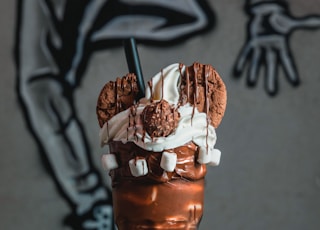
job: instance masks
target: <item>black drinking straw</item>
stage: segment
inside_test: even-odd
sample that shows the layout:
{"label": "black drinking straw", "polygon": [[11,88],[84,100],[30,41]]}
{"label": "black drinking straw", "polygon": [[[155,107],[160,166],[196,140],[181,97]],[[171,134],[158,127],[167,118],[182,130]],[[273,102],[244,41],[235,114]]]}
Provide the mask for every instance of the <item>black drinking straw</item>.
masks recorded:
{"label": "black drinking straw", "polygon": [[136,99],[138,100],[143,97],[145,96],[145,86],[141,68],[139,57],[135,40],[132,36],[131,38],[125,39],[124,42],[124,46],[125,52],[128,68],[130,73],[134,73],[137,77],[137,81],[139,90],[139,92]]}

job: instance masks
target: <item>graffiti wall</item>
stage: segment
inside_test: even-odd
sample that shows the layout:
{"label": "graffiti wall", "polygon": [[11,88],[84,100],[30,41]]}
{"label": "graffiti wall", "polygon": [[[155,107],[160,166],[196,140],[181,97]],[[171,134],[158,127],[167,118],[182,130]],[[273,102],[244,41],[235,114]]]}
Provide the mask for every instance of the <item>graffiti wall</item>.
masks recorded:
{"label": "graffiti wall", "polygon": [[218,138],[217,146],[222,152],[220,167],[208,168],[206,183],[205,213],[199,229],[239,229],[318,229],[320,208],[320,162],[318,134],[320,113],[318,92],[320,86],[318,64],[320,57],[320,4],[317,0],[303,1],[282,1],[256,0],[248,1],[196,0],[85,0],[81,1],[67,0],[18,0],[14,3],[0,3],[2,37],[0,66],[3,71],[1,90],[1,149],[2,153],[0,183],[0,219],[6,229],[95,229],[100,230],[114,229],[111,189],[107,173],[102,170],[100,156],[109,150],[99,146],[99,127],[95,113],[97,98],[102,86],[108,81],[125,75],[128,71],[122,41],[130,36],[136,38],[145,82],[161,69],[172,63],[179,62],[189,65],[196,61],[212,64],[222,76],[228,91],[228,105],[224,120],[217,130]]}

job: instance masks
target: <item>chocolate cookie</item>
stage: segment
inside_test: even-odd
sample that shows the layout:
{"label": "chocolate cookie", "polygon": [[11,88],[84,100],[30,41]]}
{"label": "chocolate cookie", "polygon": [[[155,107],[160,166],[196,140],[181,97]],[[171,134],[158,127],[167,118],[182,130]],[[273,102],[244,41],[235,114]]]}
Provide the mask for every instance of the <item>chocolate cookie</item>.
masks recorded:
{"label": "chocolate cookie", "polygon": [[184,73],[181,77],[181,101],[182,105],[189,103],[197,108],[199,112],[205,112],[210,120],[212,125],[216,128],[218,127],[221,121],[224,114],[226,108],[227,98],[226,88],[221,78],[215,69],[210,65],[201,64],[196,62],[194,64],[186,68]]}
{"label": "chocolate cookie", "polygon": [[111,119],[114,115],[120,112],[125,110],[134,104],[138,91],[137,79],[135,74],[129,73],[121,78],[117,78],[115,82],[111,81],[106,84],[102,89],[99,95],[97,103],[96,111],[100,127],[102,127],[104,123]]}

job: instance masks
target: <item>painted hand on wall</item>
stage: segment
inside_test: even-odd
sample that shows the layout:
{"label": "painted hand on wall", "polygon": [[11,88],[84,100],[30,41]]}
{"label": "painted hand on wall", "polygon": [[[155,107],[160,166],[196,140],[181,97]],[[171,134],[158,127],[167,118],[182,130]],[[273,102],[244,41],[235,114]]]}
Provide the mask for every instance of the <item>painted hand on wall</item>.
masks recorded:
{"label": "painted hand on wall", "polygon": [[242,75],[245,69],[246,65],[248,65],[247,73],[246,74],[248,86],[255,86],[257,82],[260,69],[264,66],[265,70],[264,76],[265,80],[265,88],[268,94],[272,96],[276,95],[278,91],[278,65],[283,69],[288,80],[293,86],[299,85],[300,81],[298,73],[294,62],[294,58],[290,49],[288,42],[290,34],[296,29],[311,29],[320,27],[320,16],[310,16],[302,18],[296,18],[291,15],[286,4],[279,1],[263,1],[261,2],[245,6],[246,10],[250,17],[248,25],[248,35],[247,40],[238,57],[234,66],[234,76],[239,77]]}

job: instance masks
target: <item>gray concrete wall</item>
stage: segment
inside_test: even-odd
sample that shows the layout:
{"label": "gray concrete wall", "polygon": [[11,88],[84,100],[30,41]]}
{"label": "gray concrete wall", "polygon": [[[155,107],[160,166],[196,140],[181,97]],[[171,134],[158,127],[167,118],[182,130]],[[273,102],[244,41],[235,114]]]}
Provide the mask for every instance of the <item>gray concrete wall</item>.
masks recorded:
{"label": "gray concrete wall", "polygon": [[[223,122],[217,130],[218,140],[216,145],[222,152],[220,167],[209,168],[206,183],[206,201],[205,212],[200,229],[247,230],[265,229],[298,230],[302,229],[315,230],[320,229],[320,143],[319,139],[320,121],[320,75],[319,71],[320,55],[320,29],[311,31],[301,30],[294,31],[289,41],[301,79],[301,85],[295,89],[286,80],[282,70],[279,75],[279,94],[271,99],[264,90],[262,71],[256,88],[247,88],[244,77],[237,80],[232,78],[232,68],[239,51],[245,42],[246,33],[245,26],[248,18],[243,9],[243,1],[233,1],[211,0],[210,2],[216,13],[218,22],[214,30],[207,34],[192,38],[177,46],[161,48],[139,45],[140,57],[145,78],[148,79],[165,66],[174,62],[182,62],[188,65],[195,61],[212,64],[222,76],[228,90],[228,106]],[[15,21],[15,1],[0,1],[0,67],[1,71],[0,98],[0,153],[0,228],[7,230],[23,229],[27,230],[42,229],[50,230],[63,229],[60,224],[62,217],[68,214],[68,206],[58,194],[50,176],[45,171],[36,146],[26,127],[17,100],[15,88],[15,71],[13,61],[14,27]],[[77,106],[86,124],[86,128],[98,167],[101,150],[98,143],[98,125],[96,121],[95,108],[96,99],[102,85],[107,81],[123,75],[127,72],[123,50],[118,48],[93,54],[91,63],[96,63],[88,67],[81,88],[77,90]],[[290,1],[290,9],[293,15],[300,16],[320,13],[320,2],[316,0],[300,1]]]}

